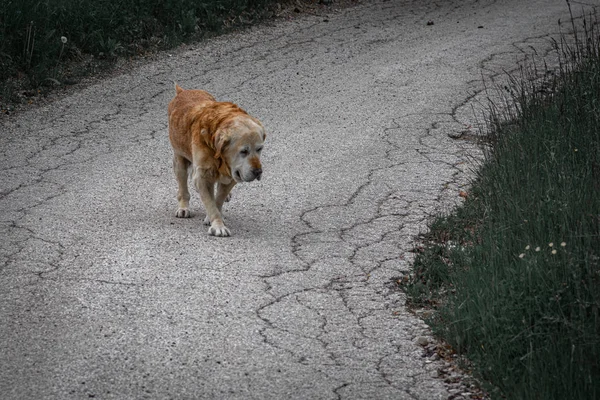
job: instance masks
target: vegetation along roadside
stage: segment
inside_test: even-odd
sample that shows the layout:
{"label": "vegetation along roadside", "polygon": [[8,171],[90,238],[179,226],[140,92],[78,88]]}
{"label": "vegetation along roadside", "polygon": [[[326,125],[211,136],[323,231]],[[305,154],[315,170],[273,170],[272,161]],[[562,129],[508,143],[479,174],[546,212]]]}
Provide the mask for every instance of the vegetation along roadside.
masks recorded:
{"label": "vegetation along roadside", "polygon": [[582,23],[572,22],[573,36],[563,37],[554,47],[560,59],[560,68],[549,83],[530,78],[534,67],[511,79],[512,110],[491,109],[489,119],[490,140],[485,162],[477,174],[465,203],[451,214],[435,220],[415,261],[413,274],[407,282],[399,281],[413,306],[434,309],[428,321],[434,332],[468,362],[468,366],[494,399],[600,399],[600,36],[596,15],[588,15]]}
{"label": "vegetation along roadside", "polygon": [[[62,0],[52,1],[30,0],[0,0],[0,113],[7,113],[17,105],[30,102],[36,97],[79,82],[83,77],[94,76],[111,70],[117,63],[132,57],[139,57],[218,34],[251,25],[269,18],[283,17],[312,11],[332,5],[332,0],[125,0],[118,1],[102,0]],[[349,0],[339,0],[340,5],[353,2]]]}

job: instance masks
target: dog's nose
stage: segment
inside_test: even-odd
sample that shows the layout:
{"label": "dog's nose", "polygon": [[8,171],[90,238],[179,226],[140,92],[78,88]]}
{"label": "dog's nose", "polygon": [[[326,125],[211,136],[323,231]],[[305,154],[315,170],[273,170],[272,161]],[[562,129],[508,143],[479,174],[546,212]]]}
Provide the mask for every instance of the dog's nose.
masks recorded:
{"label": "dog's nose", "polygon": [[262,172],[262,168],[256,168],[252,170],[253,174],[257,180],[260,180],[261,178]]}

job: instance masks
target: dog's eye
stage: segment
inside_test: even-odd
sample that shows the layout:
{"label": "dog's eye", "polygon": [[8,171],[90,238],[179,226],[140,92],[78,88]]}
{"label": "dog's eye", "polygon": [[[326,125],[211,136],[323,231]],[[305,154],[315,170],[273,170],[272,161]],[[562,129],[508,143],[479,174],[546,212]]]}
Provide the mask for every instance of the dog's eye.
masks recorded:
{"label": "dog's eye", "polygon": [[261,152],[263,148],[261,147],[260,147],[255,150],[259,153]]}
{"label": "dog's eye", "polygon": [[247,149],[242,149],[240,152],[240,154],[244,157],[248,155],[249,154],[249,150]]}

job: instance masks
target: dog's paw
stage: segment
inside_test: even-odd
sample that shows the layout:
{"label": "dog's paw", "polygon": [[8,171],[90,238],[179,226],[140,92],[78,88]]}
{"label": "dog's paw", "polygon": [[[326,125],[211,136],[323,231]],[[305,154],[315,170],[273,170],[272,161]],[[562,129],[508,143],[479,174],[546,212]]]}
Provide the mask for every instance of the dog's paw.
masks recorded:
{"label": "dog's paw", "polygon": [[213,236],[222,237],[226,237],[230,236],[230,231],[226,226],[222,225],[212,225],[208,230],[209,235]]}
{"label": "dog's paw", "polygon": [[189,209],[185,208],[179,208],[176,213],[176,217],[179,218],[190,218],[191,216]]}
{"label": "dog's paw", "polygon": [[207,215],[204,220],[203,223],[203,224],[208,226],[211,225],[211,222],[208,216],[209,215]]}
{"label": "dog's paw", "polygon": [[229,202],[231,199],[231,193],[229,193],[225,199],[225,202]]}

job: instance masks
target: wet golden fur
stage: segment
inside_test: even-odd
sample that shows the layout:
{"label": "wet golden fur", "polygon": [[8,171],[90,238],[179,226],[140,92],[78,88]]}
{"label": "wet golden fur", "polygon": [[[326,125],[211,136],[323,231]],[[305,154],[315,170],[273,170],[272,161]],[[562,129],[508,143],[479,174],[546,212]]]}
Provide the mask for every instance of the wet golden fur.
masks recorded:
{"label": "wet golden fur", "polygon": [[203,90],[184,90],[176,84],[176,95],[168,105],[169,125],[169,136],[174,152],[173,167],[179,187],[177,198],[180,204],[175,216],[183,218],[190,217],[189,206],[188,169],[191,169],[192,182],[200,194],[207,216],[204,223],[210,224],[209,234],[217,236],[229,236],[230,232],[224,224],[221,213],[222,205],[235,184],[261,178],[262,170],[260,159],[260,152],[266,136],[262,124],[235,104],[228,102],[217,102],[213,96]]}

